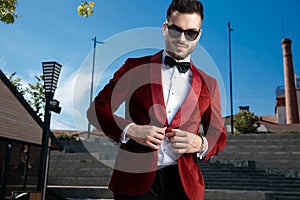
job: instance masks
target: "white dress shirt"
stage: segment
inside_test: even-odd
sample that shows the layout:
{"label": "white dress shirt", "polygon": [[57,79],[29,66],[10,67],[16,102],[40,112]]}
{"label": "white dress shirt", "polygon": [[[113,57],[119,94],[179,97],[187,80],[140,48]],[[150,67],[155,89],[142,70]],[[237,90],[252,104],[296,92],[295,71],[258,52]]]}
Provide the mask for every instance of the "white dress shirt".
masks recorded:
{"label": "white dress shirt", "polygon": [[[185,73],[180,73],[176,67],[171,68],[167,67],[163,64],[161,69],[162,77],[162,82],[164,98],[166,109],[168,124],[170,124],[179,109],[187,96],[190,90],[193,76],[190,69]],[[176,163],[179,155],[173,152],[171,144],[169,138],[165,137],[162,143],[161,147],[158,151],[158,161],[157,165],[168,165]],[[124,128],[121,138],[121,142],[125,144],[128,140],[126,133],[131,123]],[[204,141],[204,144],[206,148],[200,155],[198,155],[201,160],[206,154],[208,147],[208,143],[205,137],[203,137]],[[182,61],[180,62],[190,62],[190,55]],[[164,50],[163,54],[163,58],[162,63],[164,63],[164,59],[167,54]]]}

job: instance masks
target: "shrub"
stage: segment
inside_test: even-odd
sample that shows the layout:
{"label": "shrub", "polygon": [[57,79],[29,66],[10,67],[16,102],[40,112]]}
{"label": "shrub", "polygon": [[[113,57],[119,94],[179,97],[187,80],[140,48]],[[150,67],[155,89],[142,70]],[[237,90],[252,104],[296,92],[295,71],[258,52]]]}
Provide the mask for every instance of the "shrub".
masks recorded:
{"label": "shrub", "polygon": [[254,115],[254,113],[247,111],[241,111],[235,115],[234,116],[234,127],[238,133],[253,133],[257,132],[257,128],[260,126],[259,119],[258,117]]}
{"label": "shrub", "polygon": [[62,134],[55,134],[55,137],[59,140],[75,140],[75,137],[72,135],[64,133],[60,133]]}

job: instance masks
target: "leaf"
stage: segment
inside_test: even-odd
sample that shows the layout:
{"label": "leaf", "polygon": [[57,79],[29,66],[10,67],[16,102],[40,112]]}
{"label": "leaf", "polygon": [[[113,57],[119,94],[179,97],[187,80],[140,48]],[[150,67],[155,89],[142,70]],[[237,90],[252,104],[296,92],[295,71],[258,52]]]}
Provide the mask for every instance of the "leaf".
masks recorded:
{"label": "leaf", "polygon": [[16,10],[18,0],[0,0],[0,20],[5,23],[8,24],[12,24],[16,21],[14,20],[20,16],[20,15],[15,13],[15,8]]}
{"label": "leaf", "polygon": [[78,16],[79,15],[83,17],[93,16],[91,15],[93,15],[93,9],[95,5],[95,3],[91,1],[90,2],[84,1],[77,7]]}

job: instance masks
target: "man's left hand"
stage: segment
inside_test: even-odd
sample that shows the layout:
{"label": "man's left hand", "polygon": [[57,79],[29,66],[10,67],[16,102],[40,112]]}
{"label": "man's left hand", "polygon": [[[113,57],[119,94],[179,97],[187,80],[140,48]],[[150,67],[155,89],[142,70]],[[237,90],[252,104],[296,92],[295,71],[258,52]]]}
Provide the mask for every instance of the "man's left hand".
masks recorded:
{"label": "man's left hand", "polygon": [[188,153],[192,153],[199,152],[202,144],[202,142],[201,138],[197,135],[189,132],[183,131],[179,129],[170,129],[172,130],[165,135],[170,139],[174,152],[178,154]]}

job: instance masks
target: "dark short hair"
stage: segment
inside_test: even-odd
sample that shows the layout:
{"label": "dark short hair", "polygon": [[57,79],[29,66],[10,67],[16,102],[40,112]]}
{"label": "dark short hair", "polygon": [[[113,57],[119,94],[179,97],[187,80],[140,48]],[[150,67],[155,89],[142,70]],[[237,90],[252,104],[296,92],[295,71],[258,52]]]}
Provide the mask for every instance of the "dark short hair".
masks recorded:
{"label": "dark short hair", "polygon": [[203,20],[204,16],[203,11],[203,6],[201,2],[197,0],[173,0],[169,7],[167,11],[167,20],[169,20],[169,19],[174,12],[177,11],[180,13],[188,13],[190,14],[195,13],[199,14],[202,20]]}

